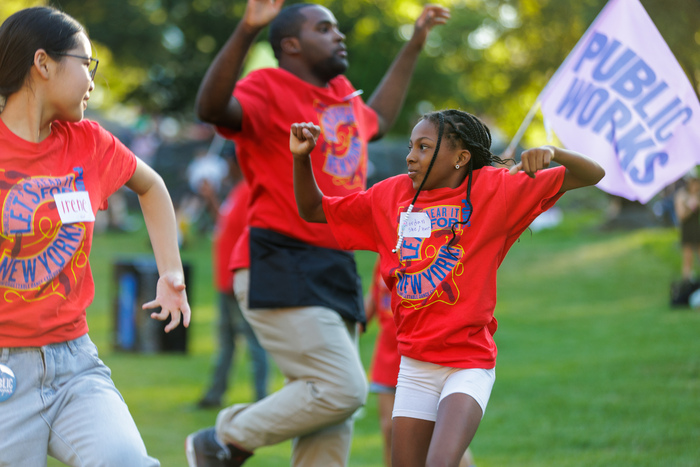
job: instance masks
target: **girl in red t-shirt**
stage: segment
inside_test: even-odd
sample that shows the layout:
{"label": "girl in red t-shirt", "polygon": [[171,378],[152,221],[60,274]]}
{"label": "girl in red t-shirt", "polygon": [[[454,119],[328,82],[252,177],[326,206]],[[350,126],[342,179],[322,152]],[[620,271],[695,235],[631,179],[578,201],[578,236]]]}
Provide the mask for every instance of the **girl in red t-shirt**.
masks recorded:
{"label": "girl in red t-shirt", "polygon": [[[379,267],[378,261],[372,274],[372,282],[365,298],[365,311],[368,324],[376,315],[379,326],[379,330],[377,335],[371,364],[369,392],[377,395],[377,408],[384,444],[384,463],[386,467],[391,467],[392,421],[392,409],[394,405],[396,390],[401,358],[397,350],[396,330],[390,305],[391,293],[383,281]],[[474,458],[468,448],[459,463],[459,467],[474,467]]]}
{"label": "girl in red t-shirt", "polygon": [[[496,299],[496,272],[511,245],[538,214],[551,207],[565,191],[595,184],[605,175],[601,166],[583,155],[551,146],[540,147],[523,152],[521,162],[509,169],[492,167],[492,162],[504,163],[490,152],[491,138],[489,129],[475,116],[455,109],[426,114],[412,130],[407,159],[408,174],[396,176],[374,185],[366,191],[341,198],[325,197],[316,185],[308,156],[321,129],[310,123],[292,124],[289,146],[294,157],[294,189],[300,216],[310,222],[328,223],[340,245],[347,249],[368,249],[379,253],[381,275],[392,293],[392,306],[401,361],[393,414],[392,462],[399,466],[456,465],[472,440],[484,413],[495,377],[496,346],[492,338],[498,325],[493,315]],[[545,170],[553,160],[563,167]]]}
{"label": "girl in red t-shirt", "polygon": [[0,465],[44,466],[49,455],[69,465],[160,465],[148,453],[125,403],[87,333],[86,310],[95,295],[89,261],[96,210],[106,207],[108,197],[124,184],[138,194],[159,270],[155,299],[142,307],[146,309],[162,307],[150,317],[160,320],[172,319],[165,329],[167,333],[182,321],[188,326],[190,316],[176,234],[174,211],[164,180],[97,123],[82,120],[94,85],[98,62],[91,54],[91,43],[83,27],[75,19],[53,8],[39,7],[18,11],[0,25],[0,207],[0,359]]}

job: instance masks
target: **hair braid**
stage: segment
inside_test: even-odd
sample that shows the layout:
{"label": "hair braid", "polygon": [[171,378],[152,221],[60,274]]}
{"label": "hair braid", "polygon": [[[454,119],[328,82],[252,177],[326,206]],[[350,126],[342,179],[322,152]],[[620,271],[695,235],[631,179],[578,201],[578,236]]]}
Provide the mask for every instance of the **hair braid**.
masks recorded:
{"label": "hair braid", "polygon": [[438,114],[437,118],[438,120],[438,136],[435,149],[426,173],[413,199],[406,212],[403,222],[400,222],[399,229],[399,234],[396,246],[391,252],[395,252],[399,250],[403,241],[404,235],[404,228],[413,209],[418,196],[422,189],[434,164],[441,146],[441,142],[443,137],[445,120],[443,114]]}
{"label": "hair braid", "polygon": [[[470,151],[473,161],[473,169],[476,170],[493,163],[504,164],[507,162],[490,152],[492,141],[491,134],[489,128],[480,120],[476,116],[459,110],[450,109],[441,112],[445,115],[446,123],[450,125],[450,130],[446,133],[447,138],[451,140],[453,144],[460,146]],[[424,117],[434,122],[434,113],[425,115]]]}
{"label": "hair braid", "polygon": [[468,166],[468,178],[466,198],[466,203],[469,209],[469,213],[464,221],[458,221],[451,226],[452,236],[447,245],[448,253],[457,259],[449,249],[456,239],[455,225],[467,225],[473,213],[473,206],[470,200],[473,171],[495,163],[505,165],[507,161],[491,153],[492,138],[489,128],[475,116],[464,111],[452,109],[442,111],[428,113],[422,117],[436,124],[441,114],[445,119],[445,133],[444,137],[454,145],[468,150],[471,156]]}
{"label": "hair braid", "polygon": [[[407,212],[406,217],[412,212],[413,207],[438,153],[441,139],[445,138],[455,147],[467,149],[471,155],[468,165],[468,179],[466,197],[466,203],[469,209],[469,213],[464,221],[458,221],[451,226],[452,236],[447,245],[448,253],[456,258],[450,249],[456,238],[455,226],[468,224],[473,212],[473,206],[471,202],[471,191],[473,171],[495,163],[505,165],[507,161],[493,154],[490,149],[492,142],[490,130],[484,123],[475,116],[466,112],[454,109],[450,109],[423,114],[422,120],[427,120],[438,126],[438,142],[429,167],[424,178],[411,203]],[[403,223],[399,224],[399,237],[394,252],[400,249],[403,241]]]}

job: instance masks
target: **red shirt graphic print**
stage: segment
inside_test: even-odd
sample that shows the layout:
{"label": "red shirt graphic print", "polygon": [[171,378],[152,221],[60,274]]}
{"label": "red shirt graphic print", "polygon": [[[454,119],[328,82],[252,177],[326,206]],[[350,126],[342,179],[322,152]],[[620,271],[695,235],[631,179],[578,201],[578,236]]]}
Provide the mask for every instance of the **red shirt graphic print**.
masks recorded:
{"label": "red shirt graphic print", "polygon": [[321,127],[322,136],[319,147],[324,159],[323,172],[331,176],[335,184],[345,187],[350,190],[359,188],[363,189],[366,183],[366,148],[361,139],[355,118],[352,105],[348,103],[333,105],[327,105],[316,101],[314,107],[318,115],[318,120]]}

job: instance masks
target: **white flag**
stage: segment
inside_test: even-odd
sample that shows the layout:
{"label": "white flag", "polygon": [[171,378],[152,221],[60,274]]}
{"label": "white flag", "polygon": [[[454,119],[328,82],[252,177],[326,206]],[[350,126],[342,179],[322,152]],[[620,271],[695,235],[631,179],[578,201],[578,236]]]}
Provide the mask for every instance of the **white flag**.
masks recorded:
{"label": "white flag", "polygon": [[697,96],[682,69],[648,15],[638,0],[610,0],[567,58],[539,97],[544,117],[566,147],[589,156],[604,167],[606,175],[597,186],[609,193],[645,203],[663,188],[678,179],[700,162],[700,105]]}

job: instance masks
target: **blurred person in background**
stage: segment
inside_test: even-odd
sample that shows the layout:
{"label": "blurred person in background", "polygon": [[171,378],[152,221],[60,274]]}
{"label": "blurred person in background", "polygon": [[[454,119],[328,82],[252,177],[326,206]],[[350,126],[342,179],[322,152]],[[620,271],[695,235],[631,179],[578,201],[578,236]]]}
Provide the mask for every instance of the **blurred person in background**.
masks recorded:
{"label": "blurred person in background", "polygon": [[694,171],[685,176],[686,185],[678,190],[674,199],[675,210],[679,222],[682,253],[682,278],[688,281],[694,279],[694,263],[695,255],[700,254],[700,179],[695,171]]}
{"label": "blurred person in background", "polygon": [[191,239],[193,233],[201,233],[210,229],[218,216],[219,196],[228,173],[228,163],[217,154],[205,149],[198,152],[186,168],[187,187],[176,208],[176,215],[180,247],[185,247]]}
{"label": "blurred person in background", "polygon": [[246,228],[247,210],[250,195],[248,185],[242,177],[236,159],[235,150],[232,149],[223,153],[224,158],[228,163],[228,178],[234,184],[224,201],[219,206],[218,193],[207,183],[203,195],[210,210],[216,213],[212,250],[213,275],[218,297],[218,342],[219,348],[216,365],[208,389],[197,405],[201,408],[217,408],[221,406],[224,395],[228,387],[229,376],[234,360],[237,336],[244,335],[252,361],[253,381],[256,401],[266,397],[268,382],[268,365],[266,352],[260,345],[252,329],[241,313],[233,291],[233,274],[229,266],[234,247]]}

